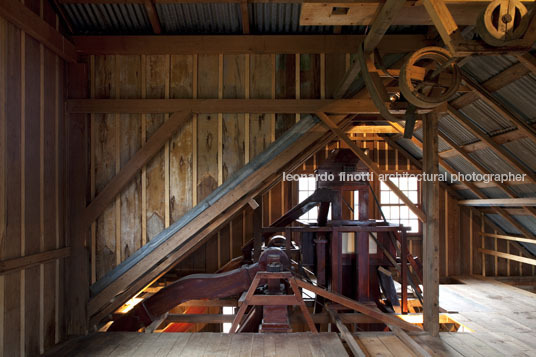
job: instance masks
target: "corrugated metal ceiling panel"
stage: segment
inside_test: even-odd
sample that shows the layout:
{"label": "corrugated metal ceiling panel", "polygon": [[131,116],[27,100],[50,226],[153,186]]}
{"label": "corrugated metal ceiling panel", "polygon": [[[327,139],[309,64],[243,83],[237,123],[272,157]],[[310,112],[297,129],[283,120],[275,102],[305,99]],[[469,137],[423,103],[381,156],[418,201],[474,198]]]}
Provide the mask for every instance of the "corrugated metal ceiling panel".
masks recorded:
{"label": "corrugated metal ceiling panel", "polygon": [[536,171],[536,144],[530,139],[526,138],[522,138],[511,142],[506,143],[501,146],[505,147],[509,151],[521,162],[534,171]]}
{"label": "corrugated metal ceiling panel", "polygon": [[497,214],[486,214],[486,217],[490,219],[501,228],[506,232],[510,234],[520,234],[520,233],[512,224],[507,221],[501,216]]}
{"label": "corrugated metal ceiling panel", "polygon": [[520,197],[532,197],[536,196],[536,185],[528,183],[528,181],[523,181],[527,183],[521,184],[511,185],[510,188]]}
{"label": "corrugated metal ceiling panel", "polygon": [[143,4],[126,3],[124,4],[62,4],[68,19],[78,34],[141,34],[152,33],[150,22],[147,16]]}
{"label": "corrugated metal ceiling panel", "polygon": [[483,82],[489,79],[495,75],[503,71],[519,61],[513,56],[496,55],[498,56],[473,56],[462,68],[465,72],[478,81]]}
{"label": "corrugated metal ceiling panel", "polygon": [[494,94],[501,102],[505,103],[509,110],[518,114],[520,118],[530,123],[536,122],[536,101],[534,97],[536,93],[536,76],[528,75],[517,80],[495,92]]}
{"label": "corrugated metal ceiling panel", "polygon": [[491,135],[513,129],[515,127],[512,123],[496,112],[484,102],[480,99],[460,109],[461,112],[473,122],[487,133]]}
{"label": "corrugated metal ceiling panel", "polygon": [[240,4],[236,3],[158,3],[155,5],[164,32],[172,34],[193,34],[200,33],[237,34],[242,32]]}
{"label": "corrugated metal ceiling panel", "polygon": [[508,173],[518,174],[519,172],[510,165],[500,158],[490,149],[486,148],[487,149],[478,150],[469,154],[473,158],[479,162],[486,168],[489,172],[497,174],[510,174]]}
{"label": "corrugated metal ceiling panel", "polygon": [[333,26],[299,26],[299,21],[301,9],[301,4],[297,3],[249,3],[250,26],[253,32],[258,33],[333,33]]}
{"label": "corrugated metal ceiling panel", "polygon": [[441,116],[439,120],[439,130],[455,143],[460,146],[472,143],[479,140],[473,135],[459,123],[456,119],[449,115],[446,114]]}

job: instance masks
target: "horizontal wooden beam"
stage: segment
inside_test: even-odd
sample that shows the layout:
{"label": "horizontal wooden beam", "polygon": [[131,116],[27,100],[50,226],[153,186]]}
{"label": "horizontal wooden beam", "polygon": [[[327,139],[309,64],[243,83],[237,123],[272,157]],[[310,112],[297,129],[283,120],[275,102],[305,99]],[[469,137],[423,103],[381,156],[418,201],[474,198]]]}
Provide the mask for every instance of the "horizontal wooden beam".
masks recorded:
{"label": "horizontal wooden beam", "polygon": [[[165,320],[165,322],[172,323],[232,323],[236,315],[210,314],[169,314]],[[343,323],[377,323],[378,320],[362,314],[360,313],[340,313],[339,316]],[[315,323],[326,324],[330,322],[330,319],[327,313],[319,313],[310,315]],[[304,321],[299,313],[295,313],[290,316],[290,320],[298,322]]]}
{"label": "horizontal wooden beam", "polygon": [[2,261],[0,261],[0,274],[4,274],[6,273],[25,269],[41,264],[54,260],[66,257],[70,255],[71,249],[69,246],[64,248],[56,249],[21,257]]}
{"label": "horizontal wooden beam", "polygon": [[[243,2],[250,3],[301,3],[340,4],[358,4],[365,5],[369,4],[376,5],[380,5],[385,3],[381,1],[367,0],[246,0],[248,1],[242,0],[154,0],[154,3],[166,4],[179,3],[239,3]],[[145,0],[58,0],[58,3],[69,4],[115,4],[120,3],[143,4]],[[460,5],[483,4],[489,3],[489,0],[446,0],[443,2],[447,4]],[[420,1],[412,0],[408,0],[406,6],[409,7],[413,7],[422,3]],[[527,4],[533,3],[536,0],[523,0],[520,2]]]}
{"label": "horizontal wooden beam", "polygon": [[73,44],[67,40],[64,36],[33,12],[21,2],[16,0],[2,0],[0,3],[0,15],[10,22],[41,43],[53,52],[68,62],[77,62],[77,56]]}
{"label": "horizontal wooden beam", "polygon": [[478,207],[524,207],[522,206],[532,207],[536,206],[536,198],[502,198],[500,199],[476,199],[462,200],[458,201],[459,206],[460,205]]}
{"label": "horizontal wooden beam", "polygon": [[[313,54],[324,53],[356,53],[358,47],[364,39],[365,35],[224,35],[212,36],[76,36],[72,37],[77,51],[84,54],[97,54],[101,55],[112,54],[126,55],[131,54],[222,54],[270,54],[275,53],[282,54],[309,53]],[[414,51],[429,44],[424,35],[386,35],[380,43],[379,48],[382,53],[393,53]]]}
{"label": "horizontal wooden beam", "polygon": [[351,128],[347,131],[347,133],[354,134],[360,134],[367,133],[365,134],[374,133],[399,133],[396,129],[389,125],[358,125],[360,126],[355,126]]}
{"label": "horizontal wooden beam", "polygon": [[485,254],[494,256],[510,260],[512,260],[531,265],[536,265],[536,259],[527,258],[511,254],[496,251],[480,248],[479,247],[478,251]]}
{"label": "horizontal wooden beam", "polygon": [[[185,110],[189,110],[196,113],[311,113],[320,110],[330,113],[349,114],[356,114],[360,113],[369,114],[378,113],[377,109],[370,99],[342,99],[338,100],[320,99],[73,99],[67,101],[67,111],[71,113],[140,113],[144,114],[155,113],[170,113]],[[394,114],[400,111],[393,111]]]}
{"label": "horizontal wooden beam", "polygon": [[527,238],[514,236],[509,235],[495,234],[491,233],[487,233],[483,232],[485,233],[480,233],[480,236],[495,238],[513,241],[520,242],[535,244],[536,244],[536,240]]}

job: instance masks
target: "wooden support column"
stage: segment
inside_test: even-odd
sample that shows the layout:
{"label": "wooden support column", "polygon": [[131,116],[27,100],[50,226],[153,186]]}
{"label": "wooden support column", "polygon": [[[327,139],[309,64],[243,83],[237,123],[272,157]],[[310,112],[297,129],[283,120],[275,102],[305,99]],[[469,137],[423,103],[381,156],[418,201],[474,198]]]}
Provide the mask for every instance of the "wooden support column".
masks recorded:
{"label": "wooden support column", "polygon": [[438,336],[439,330],[439,180],[430,180],[430,176],[438,174],[439,170],[438,141],[438,112],[427,114],[423,121],[424,142],[423,149],[423,174],[428,175],[427,179],[423,180],[422,184],[423,200],[423,209],[426,215],[426,221],[423,225],[423,257],[424,313],[424,329],[434,336]]}
{"label": "wooden support column", "polygon": [[255,200],[259,206],[254,210],[253,215],[253,220],[254,242],[254,261],[258,261],[260,255],[262,244],[262,228],[263,224],[262,220],[263,212],[262,195],[260,195],[255,198]]}
{"label": "wooden support column", "polygon": [[[71,114],[68,119],[68,134],[67,138],[68,166],[67,178],[68,188],[68,215],[67,222],[69,222],[69,244],[71,248],[71,257],[67,260],[66,279],[66,309],[65,307],[67,335],[83,335],[87,333],[87,305],[89,298],[89,257],[85,242],[88,238],[88,226],[83,223],[82,214],[86,206],[86,182],[87,164],[86,159],[87,139],[87,114]],[[70,64],[68,68],[68,97],[73,98],[87,98],[88,94],[87,82],[88,78],[88,69],[86,64]]]}

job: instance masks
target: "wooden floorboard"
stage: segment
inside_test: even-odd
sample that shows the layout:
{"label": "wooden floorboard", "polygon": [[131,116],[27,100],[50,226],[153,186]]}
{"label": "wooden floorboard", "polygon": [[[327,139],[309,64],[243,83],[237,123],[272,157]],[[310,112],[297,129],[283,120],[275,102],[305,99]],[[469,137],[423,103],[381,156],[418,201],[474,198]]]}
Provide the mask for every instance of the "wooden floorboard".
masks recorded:
{"label": "wooden floorboard", "polygon": [[[440,286],[440,306],[449,311],[448,316],[469,329],[468,332],[441,332],[439,339],[423,333],[411,334],[411,337],[433,356],[460,356],[477,357],[508,356],[536,356],[536,295],[503,283],[469,277],[457,278],[464,283],[444,285]],[[282,334],[240,334],[206,333],[131,333],[111,332],[109,333],[97,333],[81,338],[73,339],[57,347],[47,354],[51,356],[124,356],[132,357],[143,356],[257,356],[275,357],[286,356],[315,357],[348,355],[337,333],[322,333],[315,335],[309,332]],[[370,356],[398,357],[403,356],[412,357],[418,355],[391,332],[357,332],[354,337]]]}

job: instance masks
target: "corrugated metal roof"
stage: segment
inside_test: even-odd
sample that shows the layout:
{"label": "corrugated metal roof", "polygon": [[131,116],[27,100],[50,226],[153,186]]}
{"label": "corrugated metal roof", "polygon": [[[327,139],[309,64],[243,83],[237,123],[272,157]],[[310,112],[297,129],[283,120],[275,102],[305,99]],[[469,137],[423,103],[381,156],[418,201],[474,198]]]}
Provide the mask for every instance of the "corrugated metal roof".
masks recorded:
{"label": "corrugated metal roof", "polygon": [[534,97],[536,93],[536,76],[532,75],[523,76],[523,77],[500,89],[493,94],[500,102],[504,103],[507,108],[515,114],[518,114],[519,118],[531,123],[536,122],[536,101]]}
{"label": "corrugated metal roof", "polygon": [[140,34],[152,32],[150,23],[143,5],[131,3],[126,3],[122,4],[62,4],[69,21],[71,23],[78,34]]}
{"label": "corrugated metal roof", "polygon": [[472,143],[478,141],[478,138],[473,135],[454,118],[448,114],[445,114],[440,117],[438,125],[440,131],[456,144],[460,146]]}
{"label": "corrugated metal roof", "polygon": [[479,99],[471,104],[459,109],[463,114],[478,126],[484,130],[487,134],[491,135],[513,129],[515,126],[508,120],[499,114],[483,101]]}
{"label": "corrugated metal roof", "polygon": [[301,4],[297,3],[249,3],[250,28],[256,33],[333,33],[333,26],[299,26],[299,21],[301,10]]}
{"label": "corrugated metal roof", "polygon": [[[438,138],[438,151],[441,152],[451,149],[451,148],[442,138]],[[422,127],[414,131],[414,136],[422,142],[423,142],[423,129]]]}
{"label": "corrugated metal roof", "polygon": [[469,199],[478,199],[478,196],[477,196],[468,189],[463,189],[455,191],[458,192],[462,198]]}
{"label": "corrugated metal roof", "polygon": [[172,34],[174,33],[189,34],[202,33],[235,34],[242,33],[240,4],[236,3],[157,3],[155,6],[164,32]]}
{"label": "corrugated metal roof", "polygon": [[489,79],[495,75],[503,71],[519,61],[514,56],[500,55],[494,56],[473,56],[462,68],[464,71],[479,82],[483,82]]}
{"label": "corrugated metal roof", "polygon": [[457,171],[464,174],[478,173],[482,173],[480,171],[461,156],[457,155],[445,159],[446,162],[453,168]]}
{"label": "corrugated metal roof", "polygon": [[536,186],[535,184],[525,183],[527,184],[522,184],[510,185],[510,188],[520,197],[534,197],[536,194]]}
{"label": "corrugated metal roof", "polygon": [[482,193],[483,193],[489,198],[509,198],[509,196],[503,191],[500,188],[496,187],[486,187],[480,189]]}
{"label": "corrugated metal roof", "polygon": [[511,142],[506,143],[502,145],[504,147],[511,153],[521,162],[529,168],[534,171],[536,171],[536,144],[530,139],[526,138],[522,138]]}
{"label": "corrugated metal roof", "polygon": [[497,174],[506,174],[511,173],[516,174],[520,173],[510,165],[500,158],[490,149],[486,148],[487,149],[478,150],[469,154],[473,158],[476,160],[490,172]]}
{"label": "corrugated metal roof", "polygon": [[518,231],[511,223],[506,220],[501,216],[497,214],[486,214],[487,219],[488,218],[500,227],[507,233],[512,234],[519,234],[522,233]]}

